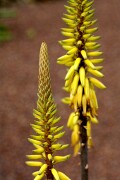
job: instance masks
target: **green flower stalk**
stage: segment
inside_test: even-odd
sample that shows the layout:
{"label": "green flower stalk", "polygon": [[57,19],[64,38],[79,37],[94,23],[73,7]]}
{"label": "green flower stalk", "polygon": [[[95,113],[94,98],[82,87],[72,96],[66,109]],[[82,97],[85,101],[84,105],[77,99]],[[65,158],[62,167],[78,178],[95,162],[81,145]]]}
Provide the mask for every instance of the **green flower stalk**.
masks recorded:
{"label": "green flower stalk", "polygon": [[41,46],[40,52],[39,71],[38,93],[37,107],[33,112],[33,114],[35,118],[34,124],[31,124],[31,125],[33,129],[37,134],[38,135],[33,135],[29,138],[28,139],[33,145],[35,149],[33,151],[33,155],[26,155],[29,160],[25,163],[29,166],[35,166],[39,168],[37,172],[33,172],[34,180],[40,180],[44,178],[44,176],[45,176],[47,180],[54,180],[52,179],[59,180],[70,180],[65,174],[55,169],[55,164],[65,161],[70,157],[70,155],[62,156],[56,156],[55,153],[56,151],[64,149],[69,146],[68,145],[68,144],[63,145],[57,141],[63,136],[65,132],[62,131],[63,127],[64,126],[60,126],[60,127],[56,125],[60,120],[60,118],[56,118],[55,115],[57,110],[56,109],[56,105],[54,104],[54,100],[52,94],[50,82],[49,63],[48,59],[47,46],[45,42],[43,42]]}
{"label": "green flower stalk", "polygon": [[101,59],[102,52],[98,50],[101,45],[96,41],[100,39],[100,35],[99,37],[92,34],[97,31],[98,28],[93,26],[98,21],[93,19],[94,13],[94,9],[92,9],[92,5],[94,1],[86,0],[68,0],[69,5],[65,7],[67,12],[62,19],[67,24],[67,28],[62,28],[62,34],[67,38],[59,42],[62,46],[67,52],[66,54],[58,58],[58,63],[66,65],[69,68],[65,77],[65,85],[64,89],[70,93],[70,97],[63,98],[63,102],[70,105],[73,110],[68,120],[67,126],[72,130],[72,134],[71,138],[72,144],[74,147],[74,155],[77,155],[81,146],[81,155],[83,147],[87,145],[86,149],[89,147],[93,146],[91,131],[91,123],[98,123],[97,115],[98,105],[97,98],[96,96],[95,87],[102,89],[106,88],[104,84],[100,82],[97,78],[100,78],[104,76],[101,71],[102,67],[98,64],[104,61],[102,57]]}

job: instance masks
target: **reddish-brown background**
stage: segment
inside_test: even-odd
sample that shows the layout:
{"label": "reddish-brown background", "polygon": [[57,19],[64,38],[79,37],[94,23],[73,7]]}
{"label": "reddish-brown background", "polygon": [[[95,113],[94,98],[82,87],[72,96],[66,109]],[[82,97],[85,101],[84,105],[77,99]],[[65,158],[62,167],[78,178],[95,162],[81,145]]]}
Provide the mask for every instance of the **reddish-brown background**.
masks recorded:
{"label": "reddish-brown background", "polygon": [[[46,41],[49,47],[49,51],[52,85],[55,101],[57,103],[58,111],[58,115],[62,117],[61,124],[65,125],[66,134],[63,140],[66,144],[70,142],[70,131],[66,128],[66,124],[70,109],[65,105],[60,102],[60,99],[65,96],[62,86],[64,85],[64,76],[66,72],[65,67],[56,64],[56,59],[64,53],[64,52],[57,42],[59,40],[64,39],[60,33],[60,28],[65,26],[61,19],[62,14],[65,12],[63,5],[66,4],[66,0],[61,0],[59,1],[43,1],[39,4],[35,5],[35,4],[14,7],[17,12],[17,17],[7,22],[9,25],[11,30],[14,34],[14,40],[8,43],[3,44],[0,48],[0,93],[1,97],[0,104],[0,112],[1,116],[0,121],[0,180],[32,180],[33,178],[31,174],[33,169],[25,165],[25,155],[31,153],[32,145],[27,140],[28,136],[33,132],[29,124],[33,122],[32,110],[36,107],[36,101],[38,69],[38,62],[39,48],[42,41]],[[103,80],[107,87],[106,91],[97,90],[99,105],[99,117],[100,121],[99,125],[94,125],[92,130],[95,147],[89,151],[89,180],[120,180],[120,112],[119,105],[120,95],[119,93],[120,85],[119,81],[120,77],[120,20],[120,0],[96,0],[94,4],[96,11],[95,17],[98,19],[98,25],[99,29],[98,34],[102,36],[101,42],[105,60],[103,64],[105,77]],[[71,177],[72,180],[80,180],[80,174],[79,157],[74,158],[72,157],[67,163],[61,163],[58,168],[62,170]],[[34,28],[36,32],[36,36],[31,40],[27,37],[26,32],[29,28]],[[72,149],[68,148],[64,153],[72,153]]]}

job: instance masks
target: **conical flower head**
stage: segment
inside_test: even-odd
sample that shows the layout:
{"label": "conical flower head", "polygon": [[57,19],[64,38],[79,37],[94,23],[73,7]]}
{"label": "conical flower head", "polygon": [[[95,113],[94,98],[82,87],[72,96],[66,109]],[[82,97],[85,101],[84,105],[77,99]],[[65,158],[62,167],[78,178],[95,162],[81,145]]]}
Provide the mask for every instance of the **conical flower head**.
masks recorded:
{"label": "conical flower head", "polygon": [[40,49],[40,53],[39,57],[40,55],[39,68],[39,77],[38,92],[39,98],[38,100],[45,105],[46,101],[50,95],[52,95],[51,91],[50,78],[49,65],[48,54],[47,50],[47,46],[45,42],[43,42]]}
{"label": "conical flower head", "polygon": [[71,114],[68,121],[68,126],[73,130],[72,139],[72,144],[74,144],[76,150],[75,151],[79,150],[80,145],[78,138],[78,134],[80,134],[80,129],[75,127],[75,133],[73,127],[77,125],[80,127],[81,119],[86,118],[88,122],[86,126],[88,137],[88,146],[92,146],[91,135],[91,122],[95,123],[99,122],[96,117],[97,115],[98,104],[95,90],[95,86],[101,89],[107,88],[99,81],[96,77],[100,78],[104,76],[101,72],[102,66],[97,65],[104,60],[100,57],[103,53],[99,50],[100,44],[96,41],[100,39],[100,35],[99,37],[92,34],[97,31],[98,27],[91,27],[96,24],[97,20],[93,20],[94,14],[94,9],[91,8],[94,1],[84,0],[69,0],[68,2],[69,6],[65,6],[67,12],[64,14],[63,21],[67,24],[68,28],[62,28],[62,33],[67,39],[58,42],[62,45],[62,47],[68,52],[57,60],[59,64],[63,64],[69,67],[67,73],[65,77],[65,85],[64,89],[70,93],[70,97],[64,98],[62,102],[69,104],[75,112]]}
{"label": "conical flower head", "polygon": [[38,88],[38,92],[37,109],[33,111],[33,114],[36,120],[35,120],[34,124],[31,124],[31,125],[33,129],[36,133],[38,135],[32,135],[30,136],[32,137],[27,139],[32,143],[35,148],[33,151],[33,155],[27,155],[29,161],[26,162],[27,165],[32,166],[36,166],[39,168],[38,171],[34,172],[33,175],[35,177],[34,180],[40,180],[44,178],[44,176],[46,176],[48,180],[49,179],[53,180],[54,178],[59,180],[61,175],[62,176],[67,177],[68,180],[70,179],[65,175],[65,174],[58,171],[53,166],[57,163],[65,161],[70,157],[70,155],[62,156],[56,156],[54,155],[55,151],[61,150],[69,146],[66,144],[64,145],[58,142],[57,141],[63,136],[65,132],[62,131],[63,127],[64,126],[56,126],[56,123],[61,119],[55,117],[56,111],[56,105],[54,104],[54,100],[52,94],[50,82],[49,63],[48,59],[47,46],[45,42],[43,42],[40,49],[39,73]]}

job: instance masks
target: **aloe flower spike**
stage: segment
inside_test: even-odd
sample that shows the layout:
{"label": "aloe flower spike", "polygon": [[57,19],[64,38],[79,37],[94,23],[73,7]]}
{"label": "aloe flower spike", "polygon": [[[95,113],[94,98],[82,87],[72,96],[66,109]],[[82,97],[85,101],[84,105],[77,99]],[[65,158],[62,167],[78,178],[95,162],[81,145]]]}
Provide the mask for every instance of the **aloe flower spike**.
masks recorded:
{"label": "aloe flower spike", "polygon": [[87,149],[93,146],[91,127],[92,123],[98,123],[97,115],[98,107],[98,103],[95,88],[104,89],[106,88],[104,84],[96,78],[101,78],[105,75],[101,72],[102,66],[96,66],[104,60],[100,57],[103,53],[99,51],[100,45],[98,41],[101,37],[93,34],[99,29],[93,26],[98,21],[93,19],[94,15],[94,9],[92,9],[93,0],[69,0],[68,2],[69,6],[65,6],[66,12],[64,15],[63,20],[66,23],[67,27],[61,29],[61,33],[65,36],[65,39],[59,42],[62,47],[67,51],[66,54],[60,57],[57,62],[60,64],[63,64],[67,66],[67,73],[65,77],[65,85],[64,90],[69,92],[70,96],[65,98],[61,100],[72,108],[73,112],[70,114],[67,125],[72,131],[71,139],[72,145],[74,148],[74,157],[81,151],[81,171],[83,174],[81,179],[88,180],[88,169],[84,168],[89,166],[87,166]]}
{"label": "aloe flower spike", "polygon": [[64,134],[63,130],[62,132],[63,126],[62,127],[56,126],[56,123],[61,119],[55,117],[56,111],[56,105],[54,104],[54,100],[52,94],[50,82],[50,78],[49,65],[48,57],[47,46],[45,42],[43,42],[40,49],[39,67],[38,86],[38,94],[37,107],[34,111],[33,109],[33,114],[35,118],[34,124],[31,124],[32,127],[36,134],[37,135],[31,135],[31,138],[28,138],[28,141],[32,143],[35,148],[33,151],[33,155],[27,155],[28,161],[25,163],[29,166],[34,166],[38,167],[38,171],[33,172],[34,180],[40,180],[44,178],[45,177],[50,180],[50,179],[53,180],[57,178],[59,180],[64,176],[67,180],[71,180],[65,174],[55,169],[55,164],[65,161],[69,159],[70,155],[62,156],[58,156],[54,155],[55,152],[65,148],[69,146],[67,145],[63,145],[63,144],[58,142],[58,141]]}

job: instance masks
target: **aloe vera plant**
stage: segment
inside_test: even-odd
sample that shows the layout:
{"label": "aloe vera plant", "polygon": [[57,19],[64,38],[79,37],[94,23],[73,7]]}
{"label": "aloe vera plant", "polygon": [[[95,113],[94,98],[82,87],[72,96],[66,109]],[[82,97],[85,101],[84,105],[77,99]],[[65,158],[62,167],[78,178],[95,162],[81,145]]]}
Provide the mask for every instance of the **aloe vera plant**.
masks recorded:
{"label": "aloe vera plant", "polygon": [[59,139],[64,135],[63,126],[57,126],[57,122],[59,122],[61,118],[56,118],[55,115],[57,110],[54,101],[52,94],[50,82],[49,64],[48,57],[47,46],[45,42],[43,42],[41,46],[40,52],[39,71],[38,92],[37,108],[33,110],[33,114],[35,118],[34,124],[31,124],[31,125],[33,129],[36,133],[38,135],[33,135],[29,138],[28,139],[33,145],[35,149],[33,150],[33,154],[31,155],[27,155],[28,161],[25,163],[29,166],[34,166],[38,167],[38,171],[33,172],[34,180],[40,180],[44,178],[44,177],[48,180],[54,180],[52,179],[59,180],[71,180],[65,174],[55,169],[55,164],[65,161],[69,159],[70,155],[62,156],[58,156],[54,153],[59,150],[62,150],[68,147],[68,144],[65,144],[59,143]]}
{"label": "aloe vera plant", "polygon": [[61,29],[61,33],[67,38],[58,42],[62,45],[61,46],[68,52],[59,58],[58,59],[57,63],[67,66],[67,73],[65,77],[65,84],[64,88],[70,95],[69,97],[65,97],[62,101],[67,104],[71,107],[73,112],[70,114],[67,125],[72,131],[71,139],[75,157],[80,151],[81,157],[81,180],[88,180],[88,161],[87,152],[89,147],[93,146],[91,131],[91,123],[98,123],[98,113],[97,115],[98,107],[98,103],[96,95],[95,87],[102,89],[106,88],[104,84],[96,78],[101,78],[104,76],[101,71],[102,67],[99,63],[103,62],[103,58],[100,57],[103,53],[99,51],[100,45],[97,41],[101,38],[92,34],[97,31],[98,28],[93,26],[96,24],[97,20],[94,20],[94,9],[92,9],[92,5],[94,1],[88,0],[68,0],[68,6],[65,5],[66,13],[64,14],[63,21],[66,23],[67,27]]}

